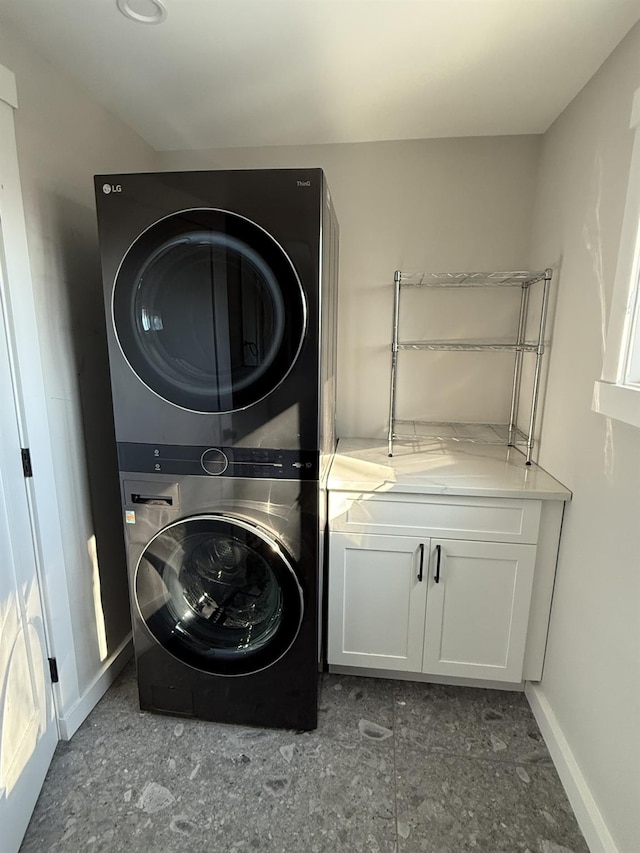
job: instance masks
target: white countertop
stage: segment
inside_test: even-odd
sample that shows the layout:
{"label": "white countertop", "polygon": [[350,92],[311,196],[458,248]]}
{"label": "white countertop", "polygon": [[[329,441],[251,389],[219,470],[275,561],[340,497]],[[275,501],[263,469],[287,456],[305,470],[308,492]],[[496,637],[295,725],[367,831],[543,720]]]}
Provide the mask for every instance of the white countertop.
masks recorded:
{"label": "white countertop", "polygon": [[346,439],[340,439],[329,475],[328,488],[335,491],[355,491],[359,492],[390,491],[410,493],[464,495],[560,500],[571,500],[571,492],[536,464],[526,466],[524,454],[512,447],[454,442],[426,441],[416,445],[394,441],[394,456],[390,458],[387,453],[387,443],[377,439]]}

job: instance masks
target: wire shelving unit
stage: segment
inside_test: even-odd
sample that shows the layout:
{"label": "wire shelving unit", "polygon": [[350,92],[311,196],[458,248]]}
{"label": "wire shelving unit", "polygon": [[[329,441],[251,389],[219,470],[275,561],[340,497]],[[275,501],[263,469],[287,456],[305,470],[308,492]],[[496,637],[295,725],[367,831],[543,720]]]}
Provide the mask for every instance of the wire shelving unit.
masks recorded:
{"label": "wire shelving unit", "polygon": [[[395,440],[416,441],[421,439],[515,446],[523,447],[527,465],[531,464],[537,413],[542,363],[545,347],[545,333],[552,269],[540,271],[478,272],[408,274],[398,270],[394,275],[393,333],[391,351],[391,381],[389,411],[388,454],[392,457]],[[405,350],[490,352],[514,352],[509,422],[505,424],[441,422],[424,420],[408,421],[396,417],[398,362],[398,353]],[[400,338],[400,304],[402,291],[407,288],[475,288],[480,287],[521,288],[518,324],[514,336],[503,340],[404,340]],[[521,393],[523,358],[528,353],[534,354],[535,360],[526,431],[517,426]],[[528,327],[529,289],[539,282],[543,289],[538,318],[538,334],[536,340],[526,340],[525,335]]]}

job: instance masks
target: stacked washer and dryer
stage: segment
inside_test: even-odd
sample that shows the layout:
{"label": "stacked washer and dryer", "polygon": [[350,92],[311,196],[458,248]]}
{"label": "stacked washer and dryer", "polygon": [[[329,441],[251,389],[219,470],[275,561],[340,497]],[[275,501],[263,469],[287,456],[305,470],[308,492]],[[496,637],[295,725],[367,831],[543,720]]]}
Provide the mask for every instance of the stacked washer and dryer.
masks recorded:
{"label": "stacked washer and dryer", "polygon": [[95,178],[115,423],[140,705],[145,710],[225,722],[302,729],[316,727],[318,671],[321,655],[323,548],[326,523],[326,473],[335,445],[335,337],[338,228],[325,177],[320,169],[103,175]]}

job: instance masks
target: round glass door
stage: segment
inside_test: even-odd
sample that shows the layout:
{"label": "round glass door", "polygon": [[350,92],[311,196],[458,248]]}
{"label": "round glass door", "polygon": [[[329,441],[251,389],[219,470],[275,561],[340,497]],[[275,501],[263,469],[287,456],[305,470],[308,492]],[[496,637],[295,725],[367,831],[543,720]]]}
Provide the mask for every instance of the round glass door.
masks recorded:
{"label": "round glass door", "polygon": [[263,531],[243,521],[223,516],[197,516],[171,525],[159,532],[146,547],[139,560],[135,576],[136,603],[147,627],[158,643],[179,660],[203,671],[223,675],[240,675],[264,669],[284,655],[297,636],[303,613],[302,590],[290,561],[278,544]]}
{"label": "round glass door", "polygon": [[157,222],[140,235],[128,250],[116,274],[112,303],[113,323],[122,352],[135,373],[145,385],[162,398],[182,408],[199,412],[221,413],[243,409],[264,398],[281,383],[291,369],[300,350],[306,326],[306,308],[302,288],[294,267],[280,245],[263,229],[246,218],[222,210],[196,209],[179,212]]}

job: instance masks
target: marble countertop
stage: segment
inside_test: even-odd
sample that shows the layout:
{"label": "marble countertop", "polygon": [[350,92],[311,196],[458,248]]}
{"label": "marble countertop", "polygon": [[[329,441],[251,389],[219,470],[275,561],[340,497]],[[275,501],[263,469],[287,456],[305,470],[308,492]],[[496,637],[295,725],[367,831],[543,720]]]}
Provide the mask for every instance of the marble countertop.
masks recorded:
{"label": "marble countertop", "polygon": [[572,495],[568,489],[536,464],[526,465],[524,454],[512,447],[454,442],[427,441],[417,444],[394,442],[394,455],[391,459],[387,453],[387,443],[377,439],[346,439],[340,439],[329,475],[328,488],[335,491],[355,491],[359,492],[390,491],[405,493],[471,495],[558,500],[570,500]]}

